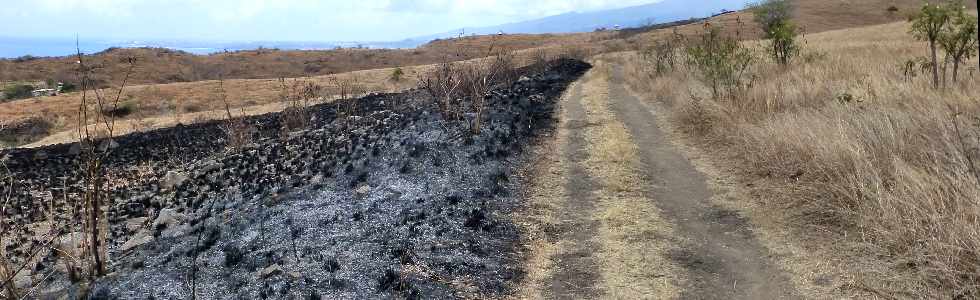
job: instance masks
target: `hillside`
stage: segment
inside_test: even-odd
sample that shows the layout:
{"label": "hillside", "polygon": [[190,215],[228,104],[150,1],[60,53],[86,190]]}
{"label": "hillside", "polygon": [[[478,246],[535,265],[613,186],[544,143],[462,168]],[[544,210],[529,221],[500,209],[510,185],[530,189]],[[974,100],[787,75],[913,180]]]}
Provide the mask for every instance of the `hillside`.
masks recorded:
{"label": "hillside", "polygon": [[742,9],[746,2],[742,0],[699,0],[695,1],[687,0],[668,0],[647,4],[615,9],[586,12],[573,12],[532,20],[485,27],[470,27],[448,32],[422,37],[413,38],[410,40],[424,41],[438,38],[453,37],[462,32],[469,34],[494,34],[500,32],[511,34],[533,34],[591,32],[600,28],[613,29],[616,25],[625,28],[635,28],[660,23],[666,23],[696,18],[704,18],[725,10],[734,11]]}
{"label": "hillside", "polygon": [[[590,31],[583,28],[605,25],[643,26],[652,19],[658,23],[703,16],[725,8],[737,7],[740,1],[712,2],[703,8],[694,9],[687,1],[667,1],[643,6],[589,13],[560,15],[539,20],[466,31],[487,34],[481,36],[436,40],[414,49],[342,49],[319,51],[284,51],[269,49],[200,55],[165,49],[114,49],[86,56],[90,63],[100,69],[96,81],[109,85],[118,83],[125,73],[127,58],[135,58],[138,66],[131,78],[132,84],[158,84],[223,79],[253,79],[328,75],[362,70],[430,64],[448,60],[463,60],[486,56],[491,44],[498,51],[508,51],[566,44],[581,44],[609,38],[607,33],[543,34],[517,34],[525,31],[530,33]],[[817,1],[798,1],[798,21],[808,33],[891,22],[904,19],[906,15],[920,5],[919,0]],[[54,58],[10,59],[0,60],[0,81],[39,81],[74,82],[74,57]],[[739,17],[744,23],[752,20],[744,12],[717,17],[713,22],[732,23]],[[645,42],[670,32],[669,30],[656,30],[629,40]],[[895,13],[887,11],[892,4],[901,10]],[[497,36],[497,31],[502,29],[511,35]],[[699,28],[695,25],[683,27],[690,31]],[[746,32],[753,32],[755,27],[748,24]],[[435,35],[425,39],[445,36]]]}
{"label": "hillside", "polygon": [[[598,32],[567,34],[522,34],[473,36],[433,41],[415,50],[345,49],[326,51],[294,51],[258,50],[201,56],[164,49],[118,49],[89,56],[89,63],[101,67],[94,73],[101,82],[112,85],[121,81],[128,57],[137,57],[136,69],[126,94],[126,103],[136,108],[135,113],[124,117],[124,133],[218,118],[225,115],[216,96],[218,77],[223,77],[228,83],[228,98],[234,108],[245,107],[248,114],[262,113],[281,109],[277,82],[262,78],[310,76],[311,80],[327,88],[324,97],[331,98],[335,93],[330,90],[336,78],[358,79],[365,91],[390,92],[413,87],[419,69],[427,69],[426,65],[447,60],[464,60],[487,55],[492,44],[495,52],[523,49],[519,52],[523,64],[531,61],[539,49],[548,49],[553,55],[573,49],[583,53],[598,53],[643,48],[675,31],[689,36],[701,31],[703,26],[699,23],[668,28],[650,27],[611,32]],[[0,134],[0,140],[17,145],[39,142],[34,145],[62,142],[72,139],[77,117],[75,105],[79,95],[69,94],[0,104],[0,115],[8,128]],[[900,20],[920,4],[913,0],[878,0],[835,2],[798,0],[797,18],[810,34],[845,27],[877,24]],[[0,78],[42,80],[53,76],[58,80],[74,81],[73,58],[46,58],[21,62],[0,59]],[[709,21],[729,29],[739,28],[738,21],[743,22],[741,33],[743,38],[750,39],[759,36],[749,14],[743,11],[714,18]],[[395,83],[387,80],[395,66],[404,67],[407,75],[403,81]],[[892,4],[899,8],[898,13],[887,12]]]}
{"label": "hillside", "polygon": [[[412,49],[368,49],[346,48],[333,50],[311,51],[265,49],[201,55],[160,48],[117,48],[85,56],[88,64],[98,68],[96,81],[105,85],[119,84],[126,72],[129,58],[135,58],[136,67],[130,79],[131,84],[160,84],[223,79],[257,79],[329,75],[362,70],[431,64],[446,61],[457,61],[487,56],[492,47],[495,52],[519,50],[557,44],[580,42],[584,37],[580,35],[513,35],[501,36],[492,35],[437,41]],[[0,59],[0,81],[35,81],[76,82],[74,70],[77,59],[73,57],[57,57],[53,58]]]}

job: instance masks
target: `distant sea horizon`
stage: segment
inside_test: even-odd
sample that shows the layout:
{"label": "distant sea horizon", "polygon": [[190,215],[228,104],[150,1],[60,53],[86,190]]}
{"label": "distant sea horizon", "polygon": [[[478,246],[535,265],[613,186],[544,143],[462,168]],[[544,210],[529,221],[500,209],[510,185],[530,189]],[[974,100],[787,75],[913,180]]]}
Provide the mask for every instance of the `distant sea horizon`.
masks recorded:
{"label": "distant sea horizon", "polygon": [[[421,42],[407,40],[399,42],[310,42],[272,41],[241,42],[199,41],[176,40],[162,41],[119,40],[103,39],[105,40],[78,40],[78,48],[85,54],[91,54],[101,52],[111,48],[164,48],[202,55],[233,51],[253,50],[263,48],[286,50],[328,50],[342,47],[391,48],[395,49],[417,47]],[[38,38],[4,37],[0,36],[0,59],[12,59],[26,56],[43,57],[62,57],[76,54],[76,39],[60,38]]]}

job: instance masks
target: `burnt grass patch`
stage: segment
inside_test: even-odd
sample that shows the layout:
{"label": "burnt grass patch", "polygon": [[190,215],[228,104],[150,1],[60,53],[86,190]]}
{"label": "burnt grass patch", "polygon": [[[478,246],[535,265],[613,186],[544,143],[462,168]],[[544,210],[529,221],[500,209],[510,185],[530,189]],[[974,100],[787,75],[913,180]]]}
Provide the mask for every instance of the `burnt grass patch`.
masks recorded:
{"label": "burnt grass patch", "polygon": [[[197,298],[259,299],[268,298],[348,299],[353,298],[496,298],[513,293],[511,284],[523,276],[518,256],[519,230],[506,215],[524,203],[517,197],[521,182],[510,179],[537,135],[555,127],[553,113],[562,92],[591,66],[577,60],[557,60],[545,68],[534,66],[524,69],[522,78],[506,87],[493,90],[487,101],[482,133],[471,137],[464,123],[445,120],[425,91],[413,90],[396,94],[372,94],[357,100],[355,117],[338,118],[336,103],[310,107],[311,125],[305,130],[283,134],[279,113],[252,117],[245,120],[256,127],[252,142],[235,151],[228,151],[220,122],[195,124],[118,137],[98,148],[114,150],[108,164],[112,201],[108,206],[110,274],[93,284],[91,296],[107,296],[125,299],[188,299],[194,289]],[[56,225],[71,233],[81,227],[69,214],[71,200],[80,195],[79,145],[67,144],[34,149],[9,149],[1,153],[17,180],[11,205],[4,216],[14,224],[9,253],[23,253],[37,244],[28,225],[46,221],[46,207],[56,211]],[[79,287],[56,271],[39,290],[38,297],[78,296]],[[56,270],[57,258],[52,253],[37,265],[37,270]],[[14,264],[25,258],[13,257]]]}

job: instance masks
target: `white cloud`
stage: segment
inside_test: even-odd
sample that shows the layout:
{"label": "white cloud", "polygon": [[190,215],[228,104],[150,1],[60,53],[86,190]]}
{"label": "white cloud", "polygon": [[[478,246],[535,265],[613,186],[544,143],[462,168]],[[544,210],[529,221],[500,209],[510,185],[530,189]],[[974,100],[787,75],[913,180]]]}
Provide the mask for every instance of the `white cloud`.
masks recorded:
{"label": "white cloud", "polygon": [[127,16],[132,15],[132,8],[142,1],[110,0],[38,0],[30,2],[35,4],[35,9],[39,9],[43,12],[69,13],[90,14],[94,14],[102,16]]}
{"label": "white cloud", "polygon": [[[74,35],[152,38],[191,37],[250,40],[306,39],[311,40],[365,40],[394,39],[445,31],[454,28],[491,25],[530,19],[573,11],[585,11],[643,4],[659,0],[22,0],[6,2],[6,7],[0,11],[0,36]],[[49,20],[42,25],[34,21],[39,19]]]}
{"label": "white cloud", "polygon": [[558,14],[573,11],[583,11],[624,7],[654,2],[658,0],[534,0],[530,1],[526,0],[389,0],[388,9],[393,11],[438,13],[471,15],[486,14],[506,15],[516,17],[535,17]]}

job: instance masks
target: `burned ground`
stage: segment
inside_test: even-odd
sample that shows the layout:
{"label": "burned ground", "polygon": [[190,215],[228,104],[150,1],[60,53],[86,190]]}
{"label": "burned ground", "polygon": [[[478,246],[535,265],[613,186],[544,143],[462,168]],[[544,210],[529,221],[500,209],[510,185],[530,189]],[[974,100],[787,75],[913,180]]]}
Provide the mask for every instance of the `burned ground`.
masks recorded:
{"label": "burned ground", "polygon": [[[579,61],[559,60],[544,71],[528,75],[507,88],[494,90],[487,103],[487,120],[480,135],[470,136],[462,123],[444,120],[425,93],[377,94],[355,100],[358,116],[337,118],[337,110],[344,102],[311,107],[313,123],[308,130],[282,134],[277,113],[247,119],[257,127],[254,142],[237,151],[227,151],[220,123],[213,122],[121,137],[96,147],[114,152],[108,163],[112,202],[108,207],[110,274],[93,285],[91,294],[125,298],[206,298],[385,298],[389,297],[424,298],[497,297],[508,294],[522,273],[516,252],[519,233],[506,214],[524,203],[516,195],[521,183],[511,178],[532,138],[554,125],[553,112],[560,93],[590,66]],[[63,236],[73,236],[80,229],[69,214],[81,190],[78,166],[80,159],[79,145],[59,145],[36,149],[15,149],[3,154],[17,181],[11,205],[4,218],[17,229],[3,246],[17,263],[43,243],[36,230],[51,225],[46,216],[53,210],[55,227]],[[53,251],[42,251],[43,259],[19,277],[21,285],[41,281],[40,297],[79,293],[78,286],[67,280]]]}

